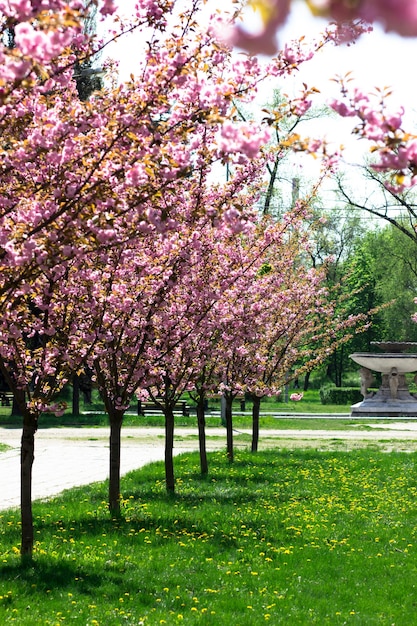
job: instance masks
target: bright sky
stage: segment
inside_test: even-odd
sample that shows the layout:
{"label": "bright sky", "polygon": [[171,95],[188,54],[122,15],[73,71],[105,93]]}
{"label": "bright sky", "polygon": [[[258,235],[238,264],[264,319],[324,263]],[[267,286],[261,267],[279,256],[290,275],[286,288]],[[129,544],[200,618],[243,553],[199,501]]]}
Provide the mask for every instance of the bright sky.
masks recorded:
{"label": "bright sky", "polygon": [[[322,52],[316,59],[309,62],[306,66],[307,77],[314,78],[318,87],[328,91],[334,89],[328,80],[338,74],[343,75],[349,71],[353,72],[354,77],[361,86],[368,91],[375,87],[393,86],[400,102],[409,104],[413,107],[417,100],[417,84],[415,80],[416,72],[414,60],[417,52],[417,40],[413,38],[403,38],[393,34],[384,33],[380,27],[376,26],[373,32],[362,36],[356,44],[350,46],[330,47]],[[312,17],[304,3],[296,3],[290,19],[280,38],[281,42],[302,35],[309,36],[321,31],[325,25],[324,21]]]}
{"label": "bright sky", "polygon": [[[393,94],[389,99],[389,105],[396,109],[402,104],[410,115],[410,119],[414,122],[417,118],[417,87],[415,59],[417,55],[417,40],[384,33],[381,28],[376,27],[372,33],[363,35],[356,44],[349,46],[329,46],[320,52],[315,58],[304,65],[297,74],[293,83],[287,79],[279,85],[275,82],[270,88],[265,88],[260,97],[263,103],[268,100],[272,87],[278,86],[285,92],[291,95],[296,93],[303,82],[320,89],[322,101],[326,101],[339,94],[338,85],[330,79],[351,72],[356,84],[368,92],[377,87],[393,87]],[[279,35],[279,42],[282,46],[287,41],[297,38],[302,35],[309,39],[319,35],[327,23],[323,20],[312,17],[304,2],[293,2],[291,14],[285,29]],[[122,80],[135,72],[136,59],[140,53],[138,44],[132,36],[117,44],[117,55],[120,59],[120,76]],[[232,0],[209,0],[206,8],[226,7]],[[120,5],[127,15],[134,6],[134,0],[120,0]],[[248,22],[256,23],[251,10],[247,17]],[[339,132],[343,138],[342,124],[340,117],[337,124]],[[330,133],[334,134],[334,125],[330,123]]]}
{"label": "bright sky", "polygon": [[[330,82],[330,78],[352,71],[359,84],[368,91],[374,87],[392,86],[397,94],[395,99],[417,109],[417,88],[415,60],[417,51],[417,40],[384,33],[381,28],[375,26],[374,33],[363,35],[354,46],[330,47],[317,56],[315,60],[310,61],[300,73],[300,79],[314,85],[326,93],[337,92],[336,86]],[[280,44],[303,35],[308,39],[321,32],[327,23],[323,20],[312,17],[304,2],[293,2],[291,14],[286,26],[279,36]],[[134,71],[137,56],[134,51],[135,45],[132,40],[119,44],[121,53],[121,76],[127,76]],[[232,0],[207,0],[208,9],[225,6]],[[129,14],[134,4],[134,0],[119,0],[125,14]]]}
{"label": "bright sky", "polygon": [[[384,33],[377,25],[371,34],[364,34],[356,44],[348,46],[328,46],[300,69],[293,83],[286,78],[279,85],[276,81],[263,91],[259,100],[264,104],[270,97],[273,87],[281,88],[285,93],[296,94],[303,82],[320,89],[320,97],[324,103],[339,94],[339,88],[332,78],[351,72],[354,84],[369,92],[376,88],[392,87],[393,94],[386,103],[395,110],[402,104],[409,114],[408,121],[410,131],[417,126],[417,84],[416,75],[417,39],[403,38],[396,35]],[[327,118],[322,123],[314,121],[314,133],[309,128],[308,135],[323,135],[338,146],[341,142],[349,147],[345,158],[351,162],[357,162],[362,160],[361,154],[367,149],[365,143],[353,138],[350,133],[352,126],[351,120],[343,120],[337,116],[332,119]],[[326,21],[312,17],[304,2],[294,2],[292,11],[286,26],[278,36],[280,45],[304,35],[307,40],[319,35],[326,26]],[[120,60],[120,76],[122,80],[135,72],[136,59],[140,53],[140,47],[133,37],[118,44],[118,56]],[[208,0],[208,9],[219,7],[226,7],[231,0]],[[120,4],[127,15],[134,4],[134,0],[120,0]],[[251,22],[255,23],[253,16],[248,13]]]}

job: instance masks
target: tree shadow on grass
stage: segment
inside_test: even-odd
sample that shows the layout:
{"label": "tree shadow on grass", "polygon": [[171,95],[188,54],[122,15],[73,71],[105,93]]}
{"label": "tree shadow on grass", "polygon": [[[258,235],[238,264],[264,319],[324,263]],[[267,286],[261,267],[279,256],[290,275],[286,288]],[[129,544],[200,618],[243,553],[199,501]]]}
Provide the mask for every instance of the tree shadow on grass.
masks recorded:
{"label": "tree shadow on grass", "polygon": [[0,576],[2,580],[12,580],[27,585],[27,588],[36,587],[36,591],[47,591],[52,589],[74,587],[75,581],[77,581],[77,593],[93,594],[98,587],[102,584],[102,578],[99,574],[92,572],[87,572],[84,567],[82,569],[74,562],[38,556],[30,561],[20,561],[13,563],[8,563],[0,565]]}

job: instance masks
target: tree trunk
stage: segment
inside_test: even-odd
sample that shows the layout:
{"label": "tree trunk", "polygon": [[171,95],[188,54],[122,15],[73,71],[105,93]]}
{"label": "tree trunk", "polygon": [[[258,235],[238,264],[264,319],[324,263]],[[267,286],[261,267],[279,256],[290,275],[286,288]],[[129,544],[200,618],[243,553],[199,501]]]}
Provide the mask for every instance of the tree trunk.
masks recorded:
{"label": "tree trunk", "polygon": [[32,470],[34,458],[35,435],[37,428],[37,416],[26,411],[23,422],[23,426],[21,442],[21,552],[22,559],[31,559],[33,551],[34,538],[32,505]]}
{"label": "tree trunk", "polygon": [[74,417],[80,417],[80,394],[79,375],[74,375],[72,383],[72,413]]}
{"label": "tree trunk", "polygon": [[200,396],[197,406],[197,416],[198,428],[199,444],[200,464],[201,474],[205,477],[208,473],[208,466],[206,444],[205,421],[205,398]]}
{"label": "tree trunk", "polygon": [[166,487],[167,493],[175,493],[175,482],[173,458],[174,436],[174,415],[172,407],[164,407],[165,419],[165,471]]}
{"label": "tree trunk", "polygon": [[22,412],[18,402],[16,399],[15,394],[13,397],[12,403],[11,416],[14,417],[22,417]]}
{"label": "tree trunk", "polygon": [[227,394],[226,395],[225,420],[226,422],[227,446],[227,455],[229,462],[234,462],[233,437],[232,409],[232,403],[233,399],[231,395]]}
{"label": "tree trunk", "polygon": [[116,410],[109,415],[110,421],[110,440],[109,444],[110,450],[109,488],[109,510],[112,516],[120,516],[120,471],[121,449],[121,430],[124,411]]}
{"label": "tree trunk", "polygon": [[259,430],[259,417],[260,411],[261,397],[253,396],[252,401],[253,399],[252,416],[252,441],[251,452],[258,452]]}
{"label": "tree trunk", "polygon": [[265,198],[263,210],[263,215],[265,216],[270,215],[270,210],[271,202],[273,195],[274,187],[277,176],[280,159],[276,157],[273,168],[270,171],[270,179],[268,185],[267,191],[265,195]]}
{"label": "tree trunk", "polygon": [[309,383],[311,372],[312,371],[307,371],[309,372],[306,372],[304,379],[303,391],[307,391],[309,387]]}

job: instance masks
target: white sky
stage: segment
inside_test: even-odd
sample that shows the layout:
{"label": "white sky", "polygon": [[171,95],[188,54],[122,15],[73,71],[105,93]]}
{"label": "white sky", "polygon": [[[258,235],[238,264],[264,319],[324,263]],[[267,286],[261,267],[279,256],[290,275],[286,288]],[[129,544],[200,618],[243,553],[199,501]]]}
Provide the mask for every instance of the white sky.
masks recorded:
{"label": "white sky", "polygon": [[[320,89],[322,101],[326,101],[339,94],[338,85],[330,79],[352,72],[354,83],[368,92],[377,87],[392,87],[393,94],[388,101],[389,106],[396,109],[402,104],[409,113],[409,120],[417,120],[417,71],[415,61],[417,54],[417,39],[406,38],[384,33],[378,25],[372,33],[364,34],[355,45],[335,47],[331,44],[318,53],[316,57],[302,66],[293,81],[286,79],[279,84],[275,81],[270,87],[265,87],[260,96],[261,102],[267,101],[272,88],[277,86],[290,95],[296,94],[303,82]],[[278,38],[281,45],[304,34],[307,40],[316,36],[324,29],[326,21],[312,17],[304,2],[293,2],[290,17],[285,28],[279,34]],[[136,60],[140,54],[140,47],[134,37],[124,39],[110,52],[120,58],[120,79],[122,80],[135,73]],[[207,5],[208,11],[219,6],[226,7],[232,0],[208,0]],[[127,16],[134,5],[134,0],[120,0],[119,5],[122,9]],[[330,135],[335,133],[334,127],[337,122],[337,132],[343,137],[343,124],[340,119],[334,124],[330,124]],[[252,10],[247,12],[247,23],[255,23]]]}
{"label": "white sky", "polygon": [[[392,86],[397,94],[395,99],[417,109],[417,88],[415,59],[417,55],[417,40],[413,38],[404,38],[391,34],[384,33],[381,28],[375,27],[374,32],[363,35],[355,45],[338,47],[330,46],[324,50],[313,60],[308,62],[299,74],[302,80],[314,85],[326,93],[337,92],[336,86],[330,82],[330,78],[352,71],[359,84],[368,91],[374,87]],[[291,14],[286,26],[278,35],[279,43],[283,45],[286,41],[305,35],[307,39],[321,32],[326,24],[324,20],[312,17],[304,2],[293,2]],[[121,61],[121,78],[134,71],[136,57],[134,40],[132,38],[118,44]],[[128,15],[134,5],[134,0],[119,0],[119,5]],[[232,0],[208,0],[207,5],[208,10],[217,6],[226,6]],[[251,12],[248,16],[253,24],[254,19]]]}
{"label": "white sky", "polygon": [[[372,33],[364,34],[355,45],[337,47],[330,45],[319,52],[316,57],[301,67],[293,81],[287,79],[272,83],[262,91],[258,101],[265,103],[271,95],[274,86],[291,95],[296,94],[304,82],[321,90],[319,98],[323,103],[339,95],[339,88],[332,78],[351,72],[354,83],[368,93],[376,88],[390,87],[394,91],[386,103],[395,110],[402,104],[408,113],[407,122],[410,131],[417,127],[417,83],[416,76],[417,38],[403,38],[396,35],[384,33],[380,27],[376,26]],[[336,145],[343,144],[348,147],[345,160],[352,162],[362,161],[362,155],[367,149],[366,143],[351,137],[352,121],[336,116],[332,119],[327,118],[322,122],[314,121],[314,132],[308,128],[307,134],[323,136]],[[286,26],[278,35],[279,45],[303,35],[308,39],[317,37],[325,27],[326,21],[312,17],[304,1],[292,2],[292,10]],[[140,54],[140,42],[132,36],[117,44],[117,48],[110,53],[120,59],[120,80],[127,78],[130,73],[135,73],[136,60]],[[225,8],[230,0],[207,0],[208,10],[218,7]],[[134,0],[120,0],[119,4],[127,16],[134,5]],[[246,23],[256,24],[252,11],[247,14]]]}
{"label": "white sky", "polygon": [[[416,102],[417,92],[415,60],[417,49],[417,40],[413,38],[405,38],[392,34],[384,33],[380,27],[375,26],[373,32],[362,36],[356,44],[350,46],[330,47],[324,50],[313,60],[306,64],[306,73],[318,83],[316,86],[325,90],[335,90],[329,80],[337,74],[343,75],[350,70],[359,84],[368,91],[376,86],[380,87],[389,86],[394,88],[400,102],[406,102],[412,105]],[[304,3],[296,3],[295,8],[280,39],[283,43],[286,39],[304,35],[308,36],[322,31],[325,22],[311,16]]]}

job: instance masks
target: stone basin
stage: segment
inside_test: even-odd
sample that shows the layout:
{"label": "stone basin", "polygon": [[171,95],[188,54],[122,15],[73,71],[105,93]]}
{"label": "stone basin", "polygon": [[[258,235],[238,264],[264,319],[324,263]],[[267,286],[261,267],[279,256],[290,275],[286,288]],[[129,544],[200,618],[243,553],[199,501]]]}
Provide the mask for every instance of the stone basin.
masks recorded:
{"label": "stone basin", "polygon": [[350,357],[355,362],[363,367],[375,372],[379,372],[383,374],[391,374],[392,368],[396,368],[398,374],[405,374],[417,371],[417,354],[385,353],[381,354],[365,353],[353,353]]}

